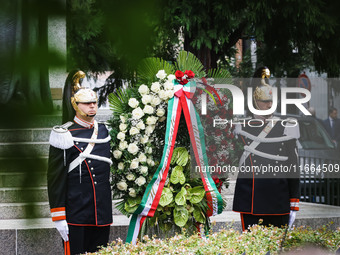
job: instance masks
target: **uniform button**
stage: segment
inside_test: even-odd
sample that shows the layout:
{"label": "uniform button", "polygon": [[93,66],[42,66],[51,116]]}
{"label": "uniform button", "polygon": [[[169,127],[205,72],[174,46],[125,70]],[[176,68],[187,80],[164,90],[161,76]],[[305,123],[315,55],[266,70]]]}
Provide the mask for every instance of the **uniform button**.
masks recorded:
{"label": "uniform button", "polygon": [[275,172],[273,175],[274,176],[276,176]]}
{"label": "uniform button", "polygon": [[97,183],[98,182],[94,182],[95,186]]}
{"label": "uniform button", "polygon": [[82,148],[81,146],[81,150],[84,150],[83,146]]}
{"label": "uniform button", "polygon": [[284,145],[283,141],[281,144]]}
{"label": "uniform button", "polygon": [[249,144],[250,144],[249,140],[248,143]]}
{"label": "uniform button", "polygon": [[275,161],[275,163],[278,163],[278,161]]}
{"label": "uniform button", "polygon": [[88,160],[88,163],[91,163],[91,160]]}
{"label": "uniform button", "polygon": [[257,171],[255,174],[258,175]]}
{"label": "uniform button", "polygon": [[95,177],[95,174],[93,174],[93,177]]}
{"label": "uniform button", "polygon": [[279,151],[282,151],[282,148],[279,148]]}
{"label": "uniform button", "polygon": [[91,167],[91,171],[95,170],[93,169],[95,168]]}
{"label": "uniform button", "polygon": [[76,142],[76,145],[80,144],[78,143],[80,142]]}
{"label": "uniform button", "polygon": [[251,156],[254,156],[254,154],[251,154]]}
{"label": "uniform button", "polygon": [[256,160],[252,161],[255,163],[256,163]]}

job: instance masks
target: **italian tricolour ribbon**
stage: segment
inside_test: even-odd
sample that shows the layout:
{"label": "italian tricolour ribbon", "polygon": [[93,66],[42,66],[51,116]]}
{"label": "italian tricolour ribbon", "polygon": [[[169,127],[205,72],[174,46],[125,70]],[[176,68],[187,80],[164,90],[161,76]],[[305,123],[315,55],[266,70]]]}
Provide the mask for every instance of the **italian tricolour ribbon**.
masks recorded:
{"label": "italian tricolour ribbon", "polygon": [[[183,109],[184,115],[189,132],[192,147],[194,152],[197,165],[203,169],[208,163],[205,147],[203,128],[199,116],[195,110],[194,106],[191,99],[196,89],[196,84],[193,80],[183,85],[179,84],[177,80],[173,80],[174,84],[175,96],[168,101],[168,108],[165,141],[162,158],[159,166],[152,179],[148,185],[143,196],[141,203],[131,217],[128,233],[126,241],[135,244],[141,227],[147,217],[153,217],[158,205],[168,173],[169,168],[175,144],[181,114]],[[208,172],[201,173],[201,177],[206,193],[208,207],[207,216],[217,215],[223,211],[223,202],[220,193],[219,193],[213,180]]]}

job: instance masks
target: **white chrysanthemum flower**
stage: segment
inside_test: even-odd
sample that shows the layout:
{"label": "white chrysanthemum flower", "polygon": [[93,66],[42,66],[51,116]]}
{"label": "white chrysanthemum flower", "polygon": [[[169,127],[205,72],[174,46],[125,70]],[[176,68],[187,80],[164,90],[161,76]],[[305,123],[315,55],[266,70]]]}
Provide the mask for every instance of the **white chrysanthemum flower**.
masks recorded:
{"label": "white chrysanthemum flower", "polygon": [[137,169],[139,166],[139,162],[138,158],[136,158],[132,160],[130,166],[131,169]]}
{"label": "white chrysanthemum flower", "polygon": [[150,154],[152,154],[152,147],[146,147],[145,149],[145,153]]}
{"label": "white chrysanthemum flower", "polygon": [[126,177],[127,180],[131,181],[135,180],[135,175],[131,173],[129,173]]}
{"label": "white chrysanthemum flower", "polygon": [[165,92],[166,97],[169,99],[171,99],[174,95],[174,91],[173,90],[169,90]]}
{"label": "white chrysanthemum flower", "polygon": [[175,79],[176,79],[176,76],[172,74],[170,74],[169,76],[168,74],[167,80],[171,82]]}
{"label": "white chrysanthemum flower", "polygon": [[165,115],[163,118],[162,116],[159,120],[159,122],[163,122],[166,118]]}
{"label": "white chrysanthemum flower", "polygon": [[155,126],[154,125],[150,125],[146,127],[145,132],[148,136],[149,135],[152,134],[155,128]]}
{"label": "white chrysanthemum flower", "polygon": [[157,109],[156,115],[160,117],[164,116],[165,112],[166,111],[162,108],[158,108],[160,109]]}
{"label": "white chrysanthemum flower", "polygon": [[136,127],[132,127],[129,132],[130,135],[135,135],[139,133],[139,129]]}
{"label": "white chrysanthemum flower", "polygon": [[146,166],[141,166],[140,169],[140,173],[144,175],[148,173],[148,167]]}
{"label": "white chrysanthemum flower", "polygon": [[139,87],[138,92],[142,95],[144,95],[149,93],[149,88],[145,85],[143,84]]}
{"label": "white chrysanthemum flower", "polygon": [[127,125],[123,123],[122,122],[119,126],[120,131],[125,131],[127,129]]}
{"label": "white chrysanthemum flower", "polygon": [[160,104],[161,103],[161,99],[157,96],[154,96],[152,99],[151,104],[152,106],[156,106]]}
{"label": "white chrysanthemum flower", "polygon": [[117,139],[121,140],[121,141],[125,140],[125,134],[123,132],[119,132],[117,135]]}
{"label": "white chrysanthemum flower", "polygon": [[132,118],[135,119],[139,119],[144,116],[144,114],[143,110],[139,107],[137,108],[132,111]]}
{"label": "white chrysanthemum flower", "polygon": [[145,125],[142,120],[141,121],[140,120],[136,126],[138,129],[143,130],[145,129]]}
{"label": "white chrysanthemum flower", "polygon": [[118,163],[118,168],[119,170],[123,170],[125,166],[123,162],[119,162],[121,163]]}
{"label": "white chrysanthemum flower", "polygon": [[145,184],[146,183],[146,179],[142,176],[139,176],[135,181],[135,183],[139,186],[141,186]]}
{"label": "white chrysanthemum flower", "polygon": [[133,197],[137,197],[135,196],[137,195],[135,189],[131,188],[129,188],[129,196]]}
{"label": "white chrysanthemum flower", "polygon": [[142,103],[145,105],[149,104],[152,100],[153,98],[153,96],[151,95],[145,94],[147,95],[143,95],[142,98]]}
{"label": "white chrysanthemum flower", "polygon": [[116,150],[113,152],[113,156],[117,159],[119,159],[121,157],[122,153],[120,150]]}
{"label": "white chrysanthemum flower", "polygon": [[123,151],[124,150],[127,148],[128,148],[128,144],[127,141],[121,141],[119,144],[119,150]]}
{"label": "white chrysanthemum flower", "polygon": [[154,108],[152,106],[148,105],[146,105],[143,110],[144,113],[148,114],[152,114],[154,112]]}
{"label": "white chrysanthemum flower", "polygon": [[149,125],[155,125],[157,121],[158,118],[153,116],[149,116],[146,120],[146,124]]}
{"label": "white chrysanthemum flower", "polygon": [[130,98],[128,102],[128,105],[133,108],[137,108],[139,104],[138,100],[135,98]]}
{"label": "white chrysanthemum flower", "polygon": [[127,118],[126,117],[121,115],[120,118],[121,122],[124,123],[126,122]]}
{"label": "white chrysanthemum flower", "polygon": [[156,75],[157,78],[162,79],[166,78],[167,74],[166,75],[165,70],[159,70],[157,74]]}
{"label": "white chrysanthemum flower", "polygon": [[151,159],[153,158],[148,158],[147,160],[147,164],[151,166],[154,166],[155,164],[153,160]]}
{"label": "white chrysanthemum flower", "polygon": [[158,92],[158,94],[160,98],[160,99],[164,101],[168,99],[166,92],[167,91],[161,90]]}
{"label": "white chrysanthemum flower", "polygon": [[155,82],[153,83],[152,83],[151,87],[151,91],[156,92],[154,93],[158,93],[160,91],[161,87],[160,83],[159,82]]}
{"label": "white chrysanthemum flower", "polygon": [[132,143],[128,145],[128,152],[134,155],[137,154],[137,153],[139,150],[138,146],[134,143]]}
{"label": "white chrysanthemum flower", "polygon": [[142,144],[146,144],[149,140],[149,138],[146,134],[145,136],[141,137],[140,141]]}
{"label": "white chrysanthemum flower", "polygon": [[163,86],[164,86],[165,90],[173,90],[174,89],[174,85],[173,82],[169,81],[165,82]]}
{"label": "white chrysanthemum flower", "polygon": [[144,153],[140,153],[139,157],[138,158],[140,162],[146,162],[147,158]]}
{"label": "white chrysanthemum flower", "polygon": [[125,181],[121,181],[117,183],[117,188],[122,191],[128,190],[127,189],[127,185]]}

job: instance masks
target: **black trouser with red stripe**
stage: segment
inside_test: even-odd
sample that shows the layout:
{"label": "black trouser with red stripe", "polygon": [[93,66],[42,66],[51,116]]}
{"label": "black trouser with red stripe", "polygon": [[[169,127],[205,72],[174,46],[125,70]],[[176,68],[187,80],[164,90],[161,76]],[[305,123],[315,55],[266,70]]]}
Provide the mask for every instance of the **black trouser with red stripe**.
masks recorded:
{"label": "black trouser with red stripe", "polygon": [[288,225],[289,219],[289,214],[283,215],[254,215],[250,214],[240,213],[241,218],[242,230],[245,231],[248,227],[257,224],[259,224],[260,218],[262,222],[260,225],[264,226],[268,226],[270,225],[278,227],[282,227],[283,226]]}
{"label": "black trouser with red stripe", "polygon": [[98,246],[106,246],[109,240],[110,226],[99,227],[91,226],[79,226],[69,225],[69,236],[70,250],[72,255],[77,254],[82,254],[86,252],[94,252],[99,250]]}

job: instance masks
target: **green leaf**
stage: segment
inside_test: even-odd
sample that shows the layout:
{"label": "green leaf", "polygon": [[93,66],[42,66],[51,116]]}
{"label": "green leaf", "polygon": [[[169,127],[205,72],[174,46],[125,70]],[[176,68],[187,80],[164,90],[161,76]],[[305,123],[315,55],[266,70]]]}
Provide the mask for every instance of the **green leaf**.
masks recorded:
{"label": "green leaf", "polygon": [[191,196],[189,200],[191,203],[196,204],[200,202],[201,202],[205,195],[205,192],[204,187],[200,186],[196,186],[196,187],[189,189],[188,190],[188,194],[189,192]]}
{"label": "green leaf", "polygon": [[159,205],[163,206],[164,207],[170,204],[173,200],[173,194],[169,188],[164,187],[162,192],[161,197],[159,201]]}
{"label": "green leaf", "polygon": [[110,108],[115,116],[118,116],[124,113],[125,112],[125,108],[128,104],[128,101],[130,97],[128,90],[128,89],[119,88],[115,93],[113,93],[109,94],[108,99],[110,106]]}
{"label": "green leaf", "polygon": [[182,187],[180,192],[176,195],[175,199],[175,203],[178,205],[184,205],[186,204],[186,200],[187,190],[183,187]]}
{"label": "green leaf", "polygon": [[188,211],[185,207],[181,206],[176,206],[173,212],[174,220],[175,224],[180,227],[184,227],[186,223],[188,220],[189,215]]}
{"label": "green leaf", "polygon": [[[189,159],[189,155],[188,151],[185,148],[181,148],[183,149],[181,150],[179,155],[176,161],[177,164],[181,166],[185,166],[187,163]],[[182,182],[181,184],[183,184]]]}
{"label": "green leaf", "polygon": [[186,151],[186,148],[182,147],[176,147],[173,151],[173,152],[171,160],[171,165],[175,164],[182,154],[183,153]]}
{"label": "green leaf", "polygon": [[200,61],[195,55],[190,52],[184,51],[180,51],[180,52],[177,58],[176,69],[184,72],[186,70],[191,70],[195,73],[195,77],[198,78],[200,78],[206,76],[203,65]]}
{"label": "green leaf", "polygon": [[174,66],[172,65],[168,62],[164,60],[159,58],[151,57],[152,58],[147,58],[142,60],[139,64],[137,68],[137,72],[140,79],[144,83],[156,81],[157,79],[156,75],[159,70],[163,70],[165,71],[167,75],[172,74],[174,74]]}
{"label": "green leaf", "polygon": [[132,213],[136,210],[141,202],[142,197],[137,197],[135,198],[129,197],[125,203],[124,208],[127,212]]}
{"label": "green leaf", "polygon": [[174,184],[181,183],[179,184],[184,184],[186,179],[185,180],[185,176],[183,172],[183,167],[181,166],[177,166],[173,168],[172,171],[170,178],[170,182]]}
{"label": "green leaf", "polygon": [[205,223],[205,221],[206,217],[204,213],[199,207],[195,206],[194,207],[193,215],[196,221],[201,223]]}

